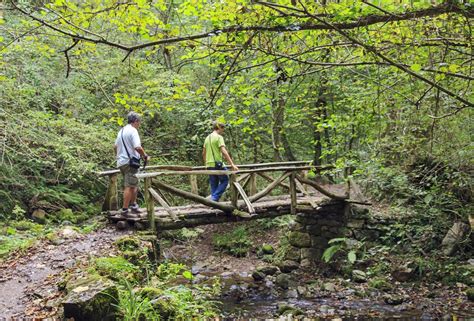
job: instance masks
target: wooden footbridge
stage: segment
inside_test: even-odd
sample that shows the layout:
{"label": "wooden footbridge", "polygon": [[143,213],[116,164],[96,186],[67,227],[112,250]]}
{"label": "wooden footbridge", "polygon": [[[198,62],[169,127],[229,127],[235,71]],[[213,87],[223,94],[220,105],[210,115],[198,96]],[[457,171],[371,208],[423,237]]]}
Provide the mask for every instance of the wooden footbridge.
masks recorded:
{"label": "wooden footbridge", "polygon": [[[146,224],[153,230],[163,230],[190,227],[206,224],[222,223],[247,219],[255,219],[317,210],[322,204],[348,202],[356,202],[349,199],[350,186],[324,186],[308,178],[308,171],[318,172],[331,169],[331,166],[313,166],[307,161],[238,165],[239,171],[208,170],[204,167],[193,167],[170,165],[163,165],[151,166],[139,172],[136,176],[143,180],[144,185],[141,191],[144,195],[146,205],[135,218],[125,218],[120,215],[118,210],[118,180],[119,170],[110,170],[99,173],[100,176],[107,176],[109,180],[108,188],[102,210],[108,212],[109,219],[114,222],[128,221],[132,223]],[[216,202],[199,194],[198,175],[229,175],[229,186],[226,192],[228,201]],[[170,201],[176,196],[191,201],[192,205],[173,206]],[[177,181],[180,186],[188,185],[187,191],[174,186]],[[273,196],[268,196],[278,188],[281,195]],[[261,180],[268,183],[258,191],[257,186],[263,186]],[[187,177],[183,185],[183,175]],[[208,184],[207,179],[201,180]]]}

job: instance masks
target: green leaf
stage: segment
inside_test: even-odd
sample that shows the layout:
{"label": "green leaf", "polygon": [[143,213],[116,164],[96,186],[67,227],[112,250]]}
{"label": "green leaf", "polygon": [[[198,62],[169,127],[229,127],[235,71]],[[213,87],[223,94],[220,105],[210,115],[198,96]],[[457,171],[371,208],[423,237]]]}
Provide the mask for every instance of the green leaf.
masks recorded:
{"label": "green leaf", "polygon": [[322,258],[324,261],[324,262],[328,263],[336,253],[340,250],[341,246],[342,245],[333,245],[325,250],[322,256]]}
{"label": "green leaf", "polygon": [[354,250],[351,250],[348,254],[348,260],[352,265],[356,260],[356,254]]}
{"label": "green leaf", "polygon": [[411,65],[410,69],[415,72],[419,72],[421,69],[421,65],[419,64],[415,64]]}
{"label": "green leaf", "polygon": [[184,278],[189,279],[187,280],[191,280],[193,277],[191,272],[189,271],[184,271],[182,274]]}

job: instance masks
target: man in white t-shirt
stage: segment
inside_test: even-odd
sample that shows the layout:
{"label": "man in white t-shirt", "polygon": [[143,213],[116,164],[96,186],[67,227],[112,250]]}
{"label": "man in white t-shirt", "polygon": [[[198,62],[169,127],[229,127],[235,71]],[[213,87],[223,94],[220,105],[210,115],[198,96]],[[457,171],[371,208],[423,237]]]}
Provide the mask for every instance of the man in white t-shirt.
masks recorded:
{"label": "man in white t-shirt", "polygon": [[123,205],[121,212],[122,215],[131,217],[135,216],[129,212],[129,205],[132,213],[139,213],[139,207],[136,202],[138,190],[138,178],[134,175],[138,172],[138,168],[134,168],[130,166],[130,160],[133,156],[138,159],[142,158],[143,159],[149,160],[150,158],[145,152],[141,145],[140,138],[137,129],[139,128],[141,120],[139,115],[134,112],[130,112],[127,116],[128,124],[119,131],[114,146],[117,162],[117,166],[120,170],[124,178]]}

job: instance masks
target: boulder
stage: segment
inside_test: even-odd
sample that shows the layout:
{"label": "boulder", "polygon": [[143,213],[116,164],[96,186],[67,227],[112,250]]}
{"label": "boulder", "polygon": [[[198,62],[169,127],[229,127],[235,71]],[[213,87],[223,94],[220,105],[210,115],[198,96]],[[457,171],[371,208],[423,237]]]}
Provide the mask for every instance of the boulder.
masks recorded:
{"label": "boulder", "polygon": [[285,274],[280,274],[276,277],[275,284],[281,288],[286,289],[288,289],[290,284],[291,279],[289,275]]}
{"label": "boulder", "polygon": [[290,260],[285,260],[279,264],[279,268],[282,273],[288,273],[299,268],[299,266],[298,262]]}
{"label": "boulder", "polygon": [[64,309],[64,318],[74,318],[75,321],[111,321],[116,320],[116,307],[112,304],[117,304],[118,300],[118,291],[115,285],[109,281],[98,277],[89,277],[73,281],[66,286],[69,290],[67,295],[62,304]]}
{"label": "boulder", "polygon": [[289,246],[284,255],[284,259],[287,260],[299,261],[300,259],[300,249],[296,247],[292,246]]}
{"label": "boulder", "polygon": [[404,299],[402,296],[398,295],[397,295],[388,294],[383,297],[384,298],[384,302],[390,305],[398,305],[402,303],[403,303]]}
{"label": "boulder", "polygon": [[266,275],[272,275],[276,274],[279,270],[278,267],[274,266],[265,266],[261,267],[258,267],[257,270],[259,272],[261,272],[265,274]]}
{"label": "boulder", "polygon": [[46,223],[46,213],[44,210],[40,209],[37,209],[33,211],[32,215],[32,219],[36,222],[40,224],[42,224]]}
{"label": "boulder", "polygon": [[330,292],[334,292],[336,291],[336,287],[334,283],[328,282],[326,282],[325,284],[324,282],[323,289],[326,291]]}
{"label": "boulder", "polygon": [[252,278],[256,281],[260,281],[264,280],[266,275],[262,272],[258,271],[254,271],[252,274]]}
{"label": "boulder", "polygon": [[397,281],[401,282],[405,282],[414,280],[417,276],[417,271],[418,273],[419,269],[416,263],[412,262],[408,262],[403,265],[393,270],[391,274],[393,278]]}
{"label": "boulder", "polygon": [[355,282],[359,283],[363,283],[367,281],[367,277],[365,272],[358,270],[353,270],[352,273],[352,280]]}
{"label": "boulder", "polygon": [[444,255],[450,256],[454,254],[459,244],[463,241],[470,230],[470,226],[462,222],[456,222],[447,233],[442,241],[441,248]]}

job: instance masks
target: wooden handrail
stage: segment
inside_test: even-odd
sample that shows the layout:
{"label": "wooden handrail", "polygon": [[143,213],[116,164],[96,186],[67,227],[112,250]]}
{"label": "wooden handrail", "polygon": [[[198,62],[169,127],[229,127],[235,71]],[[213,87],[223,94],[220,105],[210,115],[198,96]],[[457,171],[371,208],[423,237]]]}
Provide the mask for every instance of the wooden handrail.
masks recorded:
{"label": "wooden handrail", "polygon": [[[290,162],[276,162],[272,163],[250,164],[246,164],[236,165],[241,169],[255,169],[264,167],[268,168],[272,167],[289,166],[295,166],[310,165],[312,161],[292,161]],[[207,167],[203,166],[197,166],[171,165],[154,165],[146,167],[146,171],[155,170],[185,171],[192,171],[207,170]],[[97,173],[98,177],[112,175],[120,172],[120,169],[111,169],[103,171]],[[325,165],[323,166],[311,166],[311,169],[326,170],[335,168],[331,165]]]}
{"label": "wooden handrail", "polygon": [[155,177],[159,176],[182,175],[226,175],[237,174],[254,173],[263,172],[286,171],[296,171],[307,170],[312,169],[312,166],[290,166],[286,167],[269,167],[265,168],[245,169],[236,171],[222,170],[203,170],[181,171],[164,171],[160,172],[140,173],[135,175],[136,177],[141,178]]}

